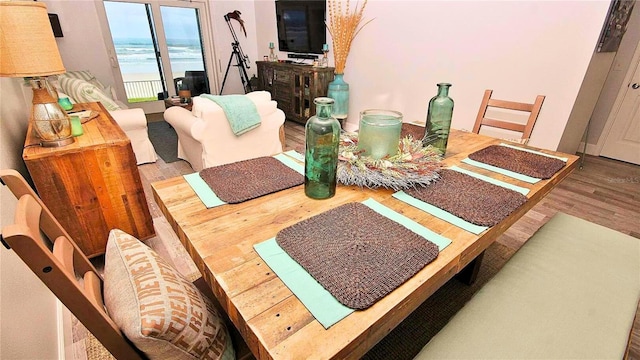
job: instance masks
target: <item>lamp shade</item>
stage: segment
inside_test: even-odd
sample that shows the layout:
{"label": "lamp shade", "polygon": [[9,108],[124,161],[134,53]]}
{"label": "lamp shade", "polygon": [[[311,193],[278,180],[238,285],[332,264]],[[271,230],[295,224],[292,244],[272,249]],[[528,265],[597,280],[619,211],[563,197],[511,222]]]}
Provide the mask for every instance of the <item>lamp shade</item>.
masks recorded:
{"label": "lamp shade", "polygon": [[0,76],[13,77],[33,77],[60,74],[66,72],[62,62],[48,16],[46,5],[40,2],[26,1],[0,1]]}

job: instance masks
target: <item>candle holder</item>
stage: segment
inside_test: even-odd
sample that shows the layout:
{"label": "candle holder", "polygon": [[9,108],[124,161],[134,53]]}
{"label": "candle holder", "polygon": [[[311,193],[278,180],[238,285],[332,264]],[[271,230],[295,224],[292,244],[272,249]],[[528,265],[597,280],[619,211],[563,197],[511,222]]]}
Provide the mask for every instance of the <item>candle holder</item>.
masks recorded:
{"label": "candle holder", "polygon": [[371,109],[360,112],[360,122],[358,134],[358,149],[364,151],[363,155],[376,159],[393,156],[397,153],[399,145],[402,123],[402,113],[393,110]]}
{"label": "candle holder", "polygon": [[268,59],[268,60],[272,62],[276,62],[278,61],[278,57],[275,53],[275,49],[274,44],[275,43],[271,42],[269,44],[270,53]]}
{"label": "candle holder", "polygon": [[323,56],[320,62],[319,66],[325,68],[323,67],[328,67],[328,53],[329,51],[328,46],[327,44],[323,44],[323,49],[322,47],[323,55]]}

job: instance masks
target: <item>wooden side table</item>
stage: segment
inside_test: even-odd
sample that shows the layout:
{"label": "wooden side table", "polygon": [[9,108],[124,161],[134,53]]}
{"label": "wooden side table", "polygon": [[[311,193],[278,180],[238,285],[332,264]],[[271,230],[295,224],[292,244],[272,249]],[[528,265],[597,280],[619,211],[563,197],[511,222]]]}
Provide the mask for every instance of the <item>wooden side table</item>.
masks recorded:
{"label": "wooden side table", "polygon": [[258,90],[265,90],[270,92],[273,100],[277,101],[277,105],[285,114],[288,120],[292,120],[305,125],[308,118],[316,114],[315,105],[313,101],[316,97],[326,96],[328,91],[328,85],[334,78],[334,68],[330,67],[323,68],[307,65],[262,61],[257,61],[258,83]]}
{"label": "wooden side table", "polygon": [[154,228],[130,141],[123,131],[100,103],[75,104],[74,110],[93,110],[99,112],[99,116],[82,125],[84,134],[75,138],[74,143],[63,147],[40,147],[29,126],[23,153],[23,159],[41,198],[87,256],[94,257],[105,252],[109,231],[118,228],[142,240],[154,236]]}
{"label": "wooden side table", "polygon": [[173,106],[179,106],[184,108],[190,111],[192,110],[192,100],[187,103],[182,103],[179,98],[170,98],[168,99],[164,99],[165,107],[167,109]]}

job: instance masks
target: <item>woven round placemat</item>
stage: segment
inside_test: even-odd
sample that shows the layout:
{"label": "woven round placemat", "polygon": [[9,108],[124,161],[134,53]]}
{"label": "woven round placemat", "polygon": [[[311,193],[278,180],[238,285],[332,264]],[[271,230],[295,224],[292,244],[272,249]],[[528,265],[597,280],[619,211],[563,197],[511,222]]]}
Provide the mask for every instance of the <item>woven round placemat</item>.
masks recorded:
{"label": "woven round placemat", "polygon": [[492,226],[498,223],[516,209],[527,201],[526,196],[512,190],[493,184],[454,170],[444,169],[440,171],[440,179],[426,187],[409,189],[404,191],[409,195],[424,202],[431,204],[476,225],[487,226]]}
{"label": "woven round placemat", "polygon": [[468,155],[470,159],[532,177],[542,179],[546,179],[551,178],[554,174],[565,166],[565,162],[561,160],[533,153],[499,145],[492,145]]}
{"label": "woven round placemat", "polygon": [[410,278],[438,256],[439,251],[436,245],[398,223],[380,214],[360,203],[347,203],[298,223],[282,230],[276,236],[277,243],[315,279],[341,303],[350,308],[357,309],[366,309]]}
{"label": "woven round placemat", "polygon": [[245,201],[302,184],[304,183],[304,176],[272,157],[260,157],[205,169],[200,171],[199,175],[222,201],[231,204]]}

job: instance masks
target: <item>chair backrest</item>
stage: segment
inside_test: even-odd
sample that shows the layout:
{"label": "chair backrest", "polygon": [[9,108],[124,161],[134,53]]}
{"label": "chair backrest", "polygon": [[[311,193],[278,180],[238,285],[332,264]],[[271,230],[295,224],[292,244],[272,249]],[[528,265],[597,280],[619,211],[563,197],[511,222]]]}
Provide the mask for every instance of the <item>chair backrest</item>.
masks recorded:
{"label": "chair backrest", "polygon": [[[486,90],[483,97],[473,130],[474,133],[479,133],[480,127],[484,125],[497,128],[514,131],[522,133],[521,138],[525,144],[530,137],[532,131],[541,109],[545,96],[543,95],[538,95],[533,103],[525,103],[502,100],[492,99],[491,97],[493,90]],[[525,124],[501,120],[492,119],[486,117],[488,107],[525,112],[530,113]]]}
{"label": "chair backrest", "polygon": [[0,178],[18,199],[14,223],[2,228],[2,242],[8,249],[12,249],[92,334],[118,359],[145,359],[144,355],[126,339],[108,314],[103,303],[102,288],[103,280],[97,270],[79,248],[46,206],[21,175],[16,170],[0,170]]}

